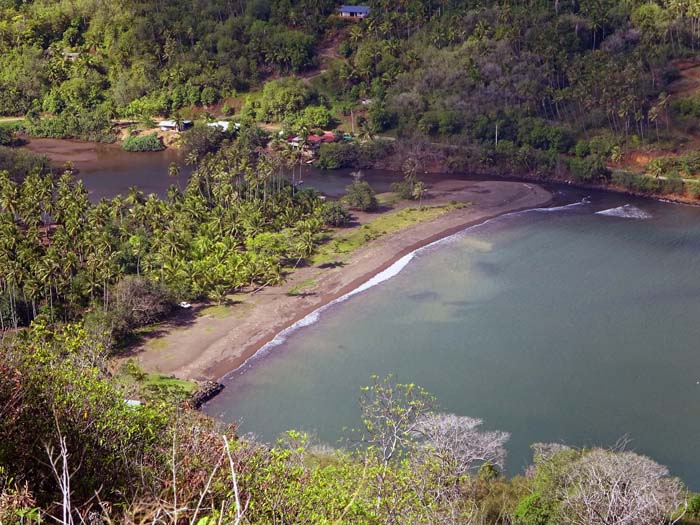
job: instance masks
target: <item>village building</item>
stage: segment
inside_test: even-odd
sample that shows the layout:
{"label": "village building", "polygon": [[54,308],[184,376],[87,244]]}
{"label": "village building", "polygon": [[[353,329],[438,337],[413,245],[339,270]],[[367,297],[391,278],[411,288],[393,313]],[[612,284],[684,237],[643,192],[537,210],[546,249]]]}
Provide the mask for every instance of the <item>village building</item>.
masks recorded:
{"label": "village building", "polygon": [[217,128],[225,132],[229,131],[231,128],[235,131],[239,131],[241,126],[240,123],[234,123],[227,121],[218,121],[212,122],[207,124],[207,126],[213,128]]}
{"label": "village building", "polygon": [[[321,135],[311,134],[307,136],[306,141],[307,145],[312,149],[316,149],[320,147],[322,143],[331,143],[336,141],[336,138],[333,132],[328,131]],[[295,136],[288,139],[288,143],[294,148],[299,148],[302,142],[302,138],[299,136]]]}
{"label": "village building", "polygon": [[161,131],[183,131],[192,127],[194,123],[190,120],[184,120],[179,122],[172,120],[163,120],[158,123],[158,126]]}
{"label": "village building", "polygon": [[358,6],[342,5],[339,9],[339,16],[346,18],[366,18],[370,12],[370,8],[366,6]]}

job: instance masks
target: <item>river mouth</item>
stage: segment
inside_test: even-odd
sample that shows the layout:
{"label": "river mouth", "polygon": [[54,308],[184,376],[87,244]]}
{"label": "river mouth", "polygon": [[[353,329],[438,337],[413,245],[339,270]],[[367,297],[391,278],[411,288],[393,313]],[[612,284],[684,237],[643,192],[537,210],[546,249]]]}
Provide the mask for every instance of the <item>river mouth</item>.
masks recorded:
{"label": "river mouth", "polygon": [[697,407],[700,399],[700,357],[694,350],[700,331],[695,320],[700,307],[700,209],[608,194],[572,191],[564,208],[525,212],[496,219],[421,252],[394,277],[325,310],[316,322],[286,335],[285,342],[227,380],[227,388],[204,408],[209,414],[240,423],[241,432],[253,432],[269,442],[291,427],[313,431],[324,442],[335,443],[360,423],[356,403],[360,387],[368,383],[370,374],[396,373],[400,381],[419,383],[437,396],[444,410],[484,419],[489,427],[512,432],[507,471],[518,474],[531,460],[529,445],[535,442],[565,442],[577,446],[613,445],[625,435],[631,439],[630,447],[665,464],[693,488],[700,488],[700,464],[696,450],[700,429]]}

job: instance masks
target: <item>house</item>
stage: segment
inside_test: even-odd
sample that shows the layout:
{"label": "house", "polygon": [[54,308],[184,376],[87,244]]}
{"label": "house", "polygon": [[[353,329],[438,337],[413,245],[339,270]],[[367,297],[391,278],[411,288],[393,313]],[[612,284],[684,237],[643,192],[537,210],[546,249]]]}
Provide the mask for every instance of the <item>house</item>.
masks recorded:
{"label": "house", "polygon": [[[306,137],[306,142],[311,149],[316,149],[320,147],[322,143],[330,143],[335,142],[336,139],[334,134],[328,130],[321,135],[311,134]],[[300,136],[295,136],[288,139],[288,143],[293,147],[296,148],[300,147],[302,140]]]}
{"label": "house", "polygon": [[158,126],[161,131],[183,131],[192,127],[194,123],[190,120],[184,120],[179,122],[172,120],[159,121]]}
{"label": "house", "polygon": [[227,121],[215,121],[217,122],[212,122],[207,124],[207,126],[213,128],[217,128],[225,132],[229,130],[229,127],[231,123]]}
{"label": "house", "polygon": [[217,128],[222,131],[226,132],[233,128],[233,131],[239,131],[241,126],[240,123],[234,123],[227,121],[215,121],[217,122],[208,123],[207,125],[208,127]]}
{"label": "house", "polygon": [[358,6],[342,5],[339,9],[339,16],[346,18],[366,18],[370,12],[370,8],[366,6]]}

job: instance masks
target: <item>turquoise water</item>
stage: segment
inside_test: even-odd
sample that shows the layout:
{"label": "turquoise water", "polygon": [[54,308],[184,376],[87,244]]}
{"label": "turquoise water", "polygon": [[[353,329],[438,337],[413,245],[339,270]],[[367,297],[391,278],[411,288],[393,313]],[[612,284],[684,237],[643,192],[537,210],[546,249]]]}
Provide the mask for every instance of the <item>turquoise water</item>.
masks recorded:
{"label": "turquoise water", "polygon": [[[553,211],[532,211],[492,220],[419,253],[398,275],[323,312],[318,322],[298,331],[229,378],[226,390],[206,406],[206,412],[240,422],[241,432],[253,432],[269,442],[287,428],[313,430],[321,440],[333,443],[360,424],[356,402],[360,386],[368,384],[370,375],[393,372],[402,381],[418,383],[436,395],[444,410],[485,419],[486,426],[511,432],[507,470],[515,474],[531,461],[530,443],[559,441],[575,445],[612,445],[625,435],[631,439],[630,447],[667,465],[693,488],[700,488],[700,277],[700,209],[598,194],[585,203]],[[621,211],[642,219],[596,214],[629,203],[637,207]]]}

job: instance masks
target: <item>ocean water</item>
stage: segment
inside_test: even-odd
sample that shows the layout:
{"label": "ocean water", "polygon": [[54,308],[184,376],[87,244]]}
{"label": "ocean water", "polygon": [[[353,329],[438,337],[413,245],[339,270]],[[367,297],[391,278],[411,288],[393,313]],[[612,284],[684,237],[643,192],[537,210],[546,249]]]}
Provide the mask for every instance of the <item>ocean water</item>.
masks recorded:
{"label": "ocean water", "polygon": [[320,312],[228,378],[224,392],[205,406],[206,412],[240,424],[240,429],[270,442],[288,428],[312,430],[320,440],[335,444],[360,424],[357,402],[360,387],[369,383],[371,374],[395,374],[400,381],[418,383],[437,396],[444,411],[483,418],[487,427],[511,432],[507,472],[519,473],[531,461],[530,443],[563,442],[573,445],[613,445],[623,436],[630,440],[629,447],[664,464],[696,490],[700,486],[700,208],[602,194],[568,196],[573,205],[509,215],[472,228],[417,253],[380,282]]}

